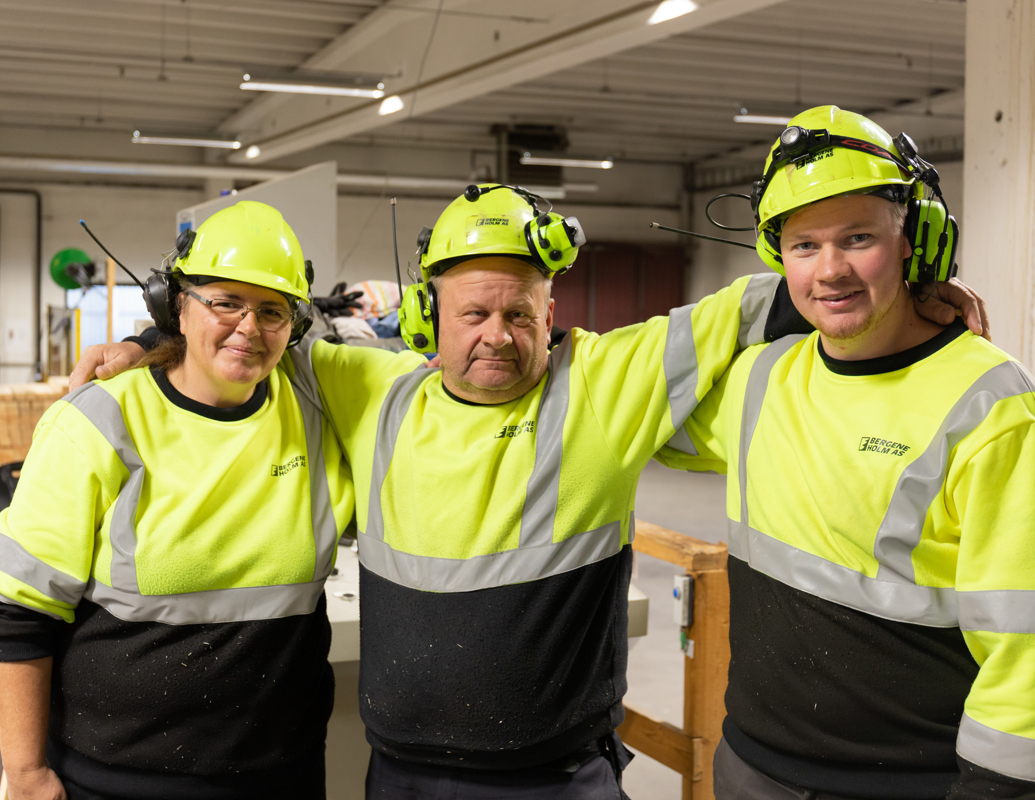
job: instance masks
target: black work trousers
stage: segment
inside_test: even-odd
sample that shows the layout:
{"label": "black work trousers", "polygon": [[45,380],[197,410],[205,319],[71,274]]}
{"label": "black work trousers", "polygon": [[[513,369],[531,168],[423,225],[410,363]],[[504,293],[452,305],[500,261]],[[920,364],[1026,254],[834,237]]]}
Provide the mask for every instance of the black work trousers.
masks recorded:
{"label": "black work trousers", "polygon": [[391,757],[373,750],[366,778],[366,800],[630,800],[621,788],[621,771],[633,757],[615,734],[601,741],[601,745],[572,754],[572,763],[566,769],[555,765],[517,770],[487,770],[419,764]]}

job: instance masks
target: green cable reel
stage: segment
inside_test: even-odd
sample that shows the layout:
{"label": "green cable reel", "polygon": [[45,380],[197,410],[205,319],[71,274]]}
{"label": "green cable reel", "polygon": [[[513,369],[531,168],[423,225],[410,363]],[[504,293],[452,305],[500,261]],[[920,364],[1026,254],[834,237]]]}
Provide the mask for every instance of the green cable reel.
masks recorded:
{"label": "green cable reel", "polygon": [[78,248],[66,248],[55,254],[50,262],[50,274],[55,283],[64,289],[71,290],[86,288],[95,273],[95,265],[88,254]]}

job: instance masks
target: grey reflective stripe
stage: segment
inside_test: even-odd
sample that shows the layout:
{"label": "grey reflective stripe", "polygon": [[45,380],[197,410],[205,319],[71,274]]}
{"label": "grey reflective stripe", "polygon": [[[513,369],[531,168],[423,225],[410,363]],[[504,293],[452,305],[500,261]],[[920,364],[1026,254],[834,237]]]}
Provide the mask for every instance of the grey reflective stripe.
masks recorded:
{"label": "grey reflective stripe", "polygon": [[[311,361],[312,340],[305,340],[289,352],[295,367],[295,387],[305,431],[309,471],[311,514],[315,549],[314,580],[325,580],[332,572],[335,550],[339,533],[333,511],[323,447],[323,408],[319,393],[317,379]],[[301,385],[303,391],[297,391]]]}
{"label": "grey reflective stripe", "polygon": [[766,323],[774,301],[781,276],[775,273],[751,275],[741,301],[741,322],[738,332],[738,344],[741,349],[763,342]]}
{"label": "grey reflective stripe", "polygon": [[309,583],[236,588],[169,595],[142,595],[111,588],[95,581],[89,583],[83,596],[102,607],[114,616],[125,621],[144,622],[156,622],[173,625],[234,622],[272,619],[312,613],[323,591],[324,581],[320,579]]}
{"label": "grey reflective stripe", "polygon": [[663,362],[671,420],[674,430],[678,433],[698,403],[696,394],[698,379],[698,363],[692,325],[692,313],[695,307],[691,305],[674,309],[670,312],[663,358]]}
{"label": "grey reflective stripe", "polygon": [[738,466],[741,507],[741,522],[745,524],[749,523],[747,499],[747,458],[752,437],[759,418],[767,389],[770,373],[779,359],[795,345],[807,337],[803,335],[791,335],[779,339],[762,350],[751,367],[746,387],[744,406],[741,421],[739,462]]}
{"label": "grey reflective stripe", "polygon": [[359,539],[360,560],[367,569],[394,583],[421,591],[442,592],[471,591],[533,581],[574,570],[615,555],[621,550],[621,523],[615,522],[575,536],[558,543],[527,547],[464,559],[452,559],[418,556],[394,550],[381,539],[361,533]]}
{"label": "grey reflective stripe", "polygon": [[873,553],[880,564],[878,578],[913,583],[915,579],[911,553],[920,541],[924,522],[930,505],[943,489],[950,455],[955,447],[981,423],[998,401],[1035,390],[1030,377],[1016,362],[1006,361],[992,368],[974,382],[952,408],[926,450],[903,469],[883,521],[877,533]]}
{"label": "grey reflective stripe", "polygon": [[91,382],[67,396],[65,400],[82,412],[107,441],[128,471],[130,476],[118,494],[112,513],[109,536],[112,550],[110,576],[113,586],[127,592],[138,592],[135,558],[137,542],[135,523],[144,476],[144,466],[126,427],[120,404],[103,389]]}
{"label": "grey reflective stripe", "polygon": [[786,584],[820,598],[886,619],[934,627],[949,628],[958,626],[957,595],[953,588],[937,588],[879,580],[799,549],[744,524],[729,520],[729,554],[748,563],[754,569]]}
{"label": "grey reflective stripe", "polygon": [[957,600],[959,608],[959,625],[962,630],[1002,633],[1035,634],[1035,591],[1025,590],[1005,590],[965,591],[957,590]]}
{"label": "grey reflective stripe", "polygon": [[666,444],[670,447],[676,450],[692,456],[699,455],[684,425],[677,428],[675,434],[670,438]]}
{"label": "grey reflective stripe", "polygon": [[74,606],[78,603],[86,584],[72,576],[51,566],[25,550],[21,544],[0,532],[0,571],[30,586],[48,598],[60,601]]}
{"label": "grey reflective stripe", "polygon": [[572,351],[572,339],[569,334],[550,354],[547,380],[540,400],[535,429],[535,462],[526,486],[525,500],[522,512],[519,548],[549,545],[553,544],[554,522],[558,502],[560,473],[563,454],[563,428],[568,409],[570,392],[570,366]]}
{"label": "grey reflective stripe", "polygon": [[384,540],[384,523],[381,502],[381,490],[394,453],[395,445],[405,416],[422,382],[438,372],[420,365],[411,372],[396,378],[381,406],[373,461],[366,530],[366,536]]}
{"label": "grey reflective stripe", "polygon": [[1035,739],[999,731],[980,723],[964,713],[959,728],[956,748],[959,756],[975,764],[1006,776],[1029,781],[1035,781]]}

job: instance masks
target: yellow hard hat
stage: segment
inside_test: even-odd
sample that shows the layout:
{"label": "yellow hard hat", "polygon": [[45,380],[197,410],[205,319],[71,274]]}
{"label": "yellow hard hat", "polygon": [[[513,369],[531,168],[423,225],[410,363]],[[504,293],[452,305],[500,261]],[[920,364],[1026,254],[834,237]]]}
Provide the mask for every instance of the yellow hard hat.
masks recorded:
{"label": "yellow hard hat", "polygon": [[882,187],[902,187],[895,190],[902,201],[923,196],[923,188],[901,153],[895,140],[880,126],[859,114],[830,105],[809,109],[793,118],[772,147],[765,163],[765,177],[753,187],[752,198],[758,231],[778,230],[781,221],[798,209],[815,202],[842,194],[871,192]]}
{"label": "yellow hard hat", "polygon": [[297,237],[276,208],[260,202],[242,201],[211,216],[200,225],[186,254],[177,258],[173,269],[186,275],[243,282],[272,289],[303,302],[307,302],[309,291],[306,263]]}
{"label": "yellow hard hat", "polygon": [[549,207],[549,202],[525,189],[499,184],[470,185],[465,192],[446,207],[432,229],[424,229],[418,241],[421,251],[421,273],[425,281],[468,259],[490,255],[510,256],[531,264],[549,277],[564,272],[572,265],[585,238],[580,223],[573,217],[563,218],[558,214],[539,208],[539,201]]}

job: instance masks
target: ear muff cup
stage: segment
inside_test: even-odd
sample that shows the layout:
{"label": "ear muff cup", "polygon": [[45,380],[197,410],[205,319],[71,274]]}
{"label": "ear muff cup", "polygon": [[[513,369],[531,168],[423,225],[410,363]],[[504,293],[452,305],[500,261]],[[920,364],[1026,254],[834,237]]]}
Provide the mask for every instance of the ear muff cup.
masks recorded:
{"label": "ear muff cup", "polygon": [[436,288],[430,283],[419,282],[406,287],[399,310],[400,332],[409,349],[419,353],[430,353],[437,352],[438,320],[438,301]]}
{"label": "ear muff cup", "polygon": [[779,237],[769,230],[763,230],[758,235],[755,246],[756,252],[764,263],[770,268],[781,275],[785,275],[785,270],[780,249],[780,241]]}
{"label": "ear muff cup", "polygon": [[146,279],[143,294],[145,305],[153,321],[160,332],[167,335],[176,335],[180,333],[178,314],[176,310],[176,298],[181,290],[179,284],[172,274],[167,272],[155,272]]}
{"label": "ear muff cup", "polygon": [[[903,234],[909,242],[912,250],[911,255],[903,260],[903,278],[911,283],[927,284],[937,281],[945,281],[956,275],[955,257],[959,235],[959,227],[954,217],[947,215],[945,205],[925,199],[911,199],[908,204]],[[944,230],[946,239],[940,253],[939,241]]]}

